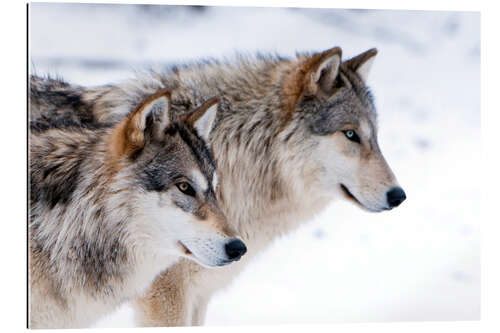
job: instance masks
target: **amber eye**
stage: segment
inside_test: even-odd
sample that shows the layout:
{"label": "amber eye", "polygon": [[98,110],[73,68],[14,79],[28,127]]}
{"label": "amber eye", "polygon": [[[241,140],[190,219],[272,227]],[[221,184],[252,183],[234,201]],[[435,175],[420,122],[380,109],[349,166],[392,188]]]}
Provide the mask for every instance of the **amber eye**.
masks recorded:
{"label": "amber eye", "polygon": [[189,183],[185,182],[180,182],[176,184],[177,188],[183,193],[187,195],[192,196],[194,197],[196,193],[195,191]]}
{"label": "amber eye", "polygon": [[351,141],[355,142],[360,143],[360,139],[356,132],[353,130],[345,130],[343,132],[347,138]]}

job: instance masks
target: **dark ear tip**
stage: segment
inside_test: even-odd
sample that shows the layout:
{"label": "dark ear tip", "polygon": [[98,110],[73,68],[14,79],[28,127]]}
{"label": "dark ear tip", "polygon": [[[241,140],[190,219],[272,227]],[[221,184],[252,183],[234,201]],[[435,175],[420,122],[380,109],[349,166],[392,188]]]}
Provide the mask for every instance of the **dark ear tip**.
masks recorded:
{"label": "dark ear tip", "polygon": [[158,92],[158,94],[165,96],[168,96],[169,97],[171,93],[170,90],[171,89],[165,88],[161,89]]}
{"label": "dark ear tip", "polygon": [[155,93],[148,99],[153,100],[155,100],[161,97],[165,97],[168,99],[170,99],[171,95],[171,93],[170,89],[166,88],[164,88],[159,90]]}
{"label": "dark ear tip", "polygon": [[169,89],[165,88],[165,89],[160,90],[161,94],[161,96],[166,98],[170,104],[171,98],[171,91]]}
{"label": "dark ear tip", "polygon": [[210,103],[211,105],[215,104],[220,103],[221,99],[221,97],[217,95],[218,96],[215,96],[210,99]]}
{"label": "dark ear tip", "polygon": [[200,108],[201,109],[207,110],[209,108],[215,105],[220,103],[221,99],[221,97],[219,96],[213,96],[204,102]]}
{"label": "dark ear tip", "polygon": [[372,48],[368,50],[367,53],[373,56],[377,55],[378,51],[378,49],[376,48]]}
{"label": "dark ear tip", "polygon": [[342,56],[342,51],[341,47],[336,46],[326,51],[325,53],[328,53],[330,55],[338,54],[341,58]]}

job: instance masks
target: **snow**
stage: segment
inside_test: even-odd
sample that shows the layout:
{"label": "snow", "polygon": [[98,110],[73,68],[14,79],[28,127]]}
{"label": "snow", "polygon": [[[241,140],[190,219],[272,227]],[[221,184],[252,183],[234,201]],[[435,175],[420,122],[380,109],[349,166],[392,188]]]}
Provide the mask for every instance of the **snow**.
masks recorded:
{"label": "snow", "polygon": [[[480,50],[479,13],[457,12],[397,11],[214,7],[196,10],[188,7],[32,3],[30,15],[31,72],[57,74],[72,82],[85,85],[94,85],[120,81],[131,77],[135,70],[204,57],[232,56],[234,52],[273,51],[292,56],[296,51],[321,50],[340,45],[346,58],[376,46],[379,52],[371,73],[370,82],[379,112],[379,141],[385,156],[409,197],[399,209],[379,214],[366,213],[347,203],[337,202],[298,230],[278,240],[266,251],[260,254],[231,285],[214,296],[208,308],[207,325],[357,322],[392,321],[478,320],[480,315],[480,243],[479,239],[480,165]],[[126,327],[134,325],[133,311],[128,304],[99,322],[95,327]]]}

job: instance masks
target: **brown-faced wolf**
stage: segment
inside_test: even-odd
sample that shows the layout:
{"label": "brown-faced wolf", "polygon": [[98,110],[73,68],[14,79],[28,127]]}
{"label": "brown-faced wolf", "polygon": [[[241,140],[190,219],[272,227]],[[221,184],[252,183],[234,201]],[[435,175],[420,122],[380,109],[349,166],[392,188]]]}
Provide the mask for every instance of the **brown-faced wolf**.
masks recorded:
{"label": "brown-faced wolf", "polygon": [[50,124],[32,123],[30,138],[30,206],[29,240],[30,324],[31,328],[55,328],[88,326],[123,302],[137,296],[147,288],[159,273],[182,257],[189,258],[206,267],[222,266],[239,259],[245,253],[245,244],[233,236],[235,232],[219,208],[215,195],[217,177],[212,157],[204,142],[212,126],[218,104],[216,99],[210,99],[197,110],[178,118],[171,117],[169,92],[162,90],[142,102],[130,115],[115,125],[84,126],[67,122]]}
{"label": "brown-faced wolf", "polygon": [[[90,88],[67,86],[55,89],[59,94],[72,96],[79,106],[70,116],[97,123],[118,121],[128,113],[129,108],[156,89],[167,87],[172,90],[172,101],[175,112],[184,113],[199,105],[209,96],[218,95],[223,97],[222,107],[210,136],[210,142],[218,169],[219,183],[217,194],[222,210],[247,244],[249,252],[239,263],[216,270],[207,270],[194,263],[182,260],[163,273],[153,284],[145,296],[135,302],[140,325],[203,325],[207,303],[214,292],[229,283],[248,261],[278,236],[293,229],[319,212],[335,198],[346,198],[365,210],[376,212],[392,209],[403,202],[406,196],[381,153],[377,140],[378,131],[374,101],[366,83],[370,67],[377,53],[374,48],[343,62],[341,49],[336,47],[322,52],[298,54],[295,58],[261,55],[250,57],[239,57],[232,62],[209,60],[198,63],[172,67],[161,73],[152,73],[139,77],[121,85]],[[46,103],[44,115],[51,115],[51,103]],[[32,89],[46,89],[35,79]],[[47,81],[48,86],[58,85]]]}

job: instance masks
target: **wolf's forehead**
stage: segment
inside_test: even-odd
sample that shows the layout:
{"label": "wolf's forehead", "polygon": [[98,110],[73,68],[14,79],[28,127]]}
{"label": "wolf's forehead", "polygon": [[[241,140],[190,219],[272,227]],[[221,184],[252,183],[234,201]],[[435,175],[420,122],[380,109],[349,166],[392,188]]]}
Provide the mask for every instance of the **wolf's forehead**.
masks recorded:
{"label": "wolf's forehead", "polygon": [[211,152],[208,148],[206,142],[199,137],[194,130],[187,128],[179,127],[178,132],[179,135],[184,144],[183,147],[187,154],[195,160],[196,160],[202,173],[209,175],[211,177],[212,173],[215,168]]}
{"label": "wolf's forehead", "polygon": [[196,166],[191,168],[189,176],[200,188],[204,192],[208,190],[211,185],[215,189],[213,177],[216,177],[216,167],[211,153],[207,146],[206,142],[199,137],[193,131],[180,131],[181,137],[186,144],[184,148],[189,152],[189,159],[193,161]]}
{"label": "wolf's forehead", "polygon": [[377,117],[376,109],[373,102],[373,99],[370,92],[366,86],[352,88],[349,96],[345,102],[346,106],[341,112],[349,113],[343,117],[354,119],[354,122],[357,123],[361,131],[365,132],[368,137],[376,133]]}

